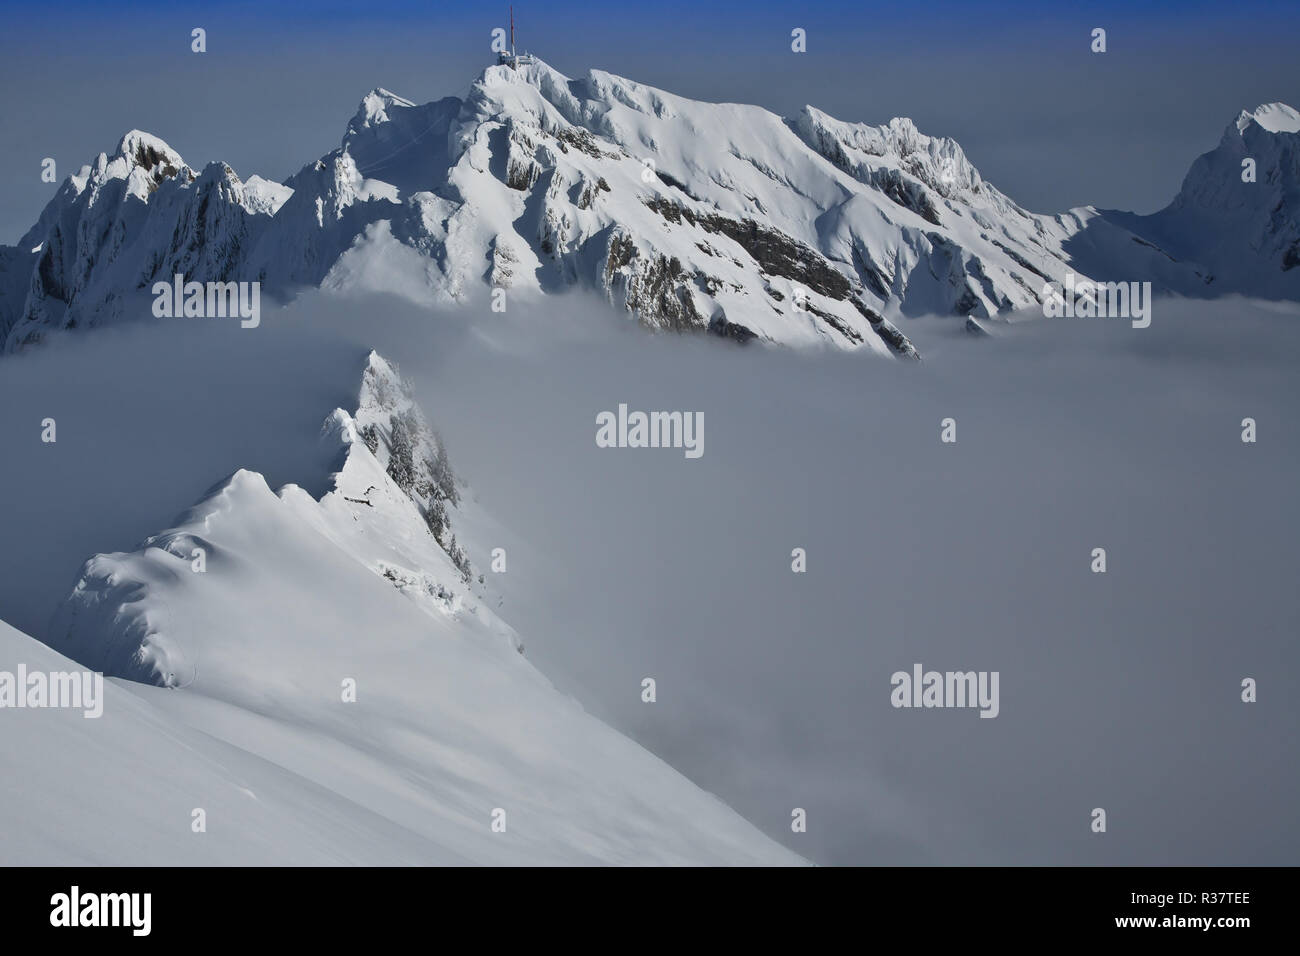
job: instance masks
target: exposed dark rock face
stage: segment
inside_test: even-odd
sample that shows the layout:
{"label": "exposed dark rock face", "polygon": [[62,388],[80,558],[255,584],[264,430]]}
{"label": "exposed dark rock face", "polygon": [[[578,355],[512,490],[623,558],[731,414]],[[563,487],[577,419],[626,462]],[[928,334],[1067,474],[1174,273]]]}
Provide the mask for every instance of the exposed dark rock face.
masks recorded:
{"label": "exposed dark rock face", "polygon": [[888,299],[890,295],[889,282],[888,278],[876,265],[865,252],[856,247],[853,252],[855,263],[865,285],[875,294],[883,299]]}
{"label": "exposed dark rock face", "polygon": [[1045,281],[1051,281],[1049,277],[1020,254],[1006,244],[994,239],[993,243],[1019,265],[1026,270],[1032,273]]}
{"label": "exposed dark rock face", "polygon": [[[741,246],[760,267],[765,274],[787,279],[832,300],[851,302],[857,312],[865,318],[891,351],[901,357],[919,359],[919,354],[902,332],[861,301],[861,286],[855,291],[853,282],[818,252],[782,233],[747,219],[739,220],[712,213],[697,213],[688,207],[657,195],[645,201],[646,205],[674,224],[698,227],[708,233],[727,236]],[[809,302],[800,302],[798,309],[814,316],[854,346],[864,343],[864,336],[838,316]],[[769,285],[763,291],[778,302],[786,297]],[[874,281],[883,288],[883,279],[877,274]]]}
{"label": "exposed dark rock face", "polygon": [[692,293],[694,274],[687,272],[676,257],[642,253],[627,233],[615,232],[610,241],[602,274],[607,292],[616,300],[621,297],[623,307],[637,315],[641,322],[649,328],[685,331],[707,329],[708,323],[696,307]]}
{"label": "exposed dark rock face", "polygon": [[722,234],[739,244],[766,273],[798,282],[811,290],[835,299],[846,299],[852,287],[850,280],[817,252],[780,232],[761,225],[751,220],[738,220],[715,214],[698,215],[689,208],[662,197],[654,197],[645,201],[647,206],[674,224],[688,223],[710,233]]}
{"label": "exposed dark rock face", "polygon": [[717,336],[733,340],[743,345],[758,337],[755,333],[744,325],[728,321],[722,314],[711,319],[708,325],[708,332]]}
{"label": "exposed dark rock face", "polygon": [[536,144],[530,136],[516,124],[510,123],[509,128],[505,183],[510,188],[526,192],[536,183],[542,172],[542,167],[535,161]]}
{"label": "exposed dark rock face", "polygon": [[920,361],[921,355],[903,333],[895,326],[883,317],[862,303],[858,298],[854,297],[850,300],[855,309],[871,323],[873,329],[881,338],[894,354],[900,357]]}
{"label": "exposed dark rock face", "polygon": [[978,297],[971,289],[967,288],[955,304],[953,310],[954,314],[964,315],[980,307],[980,301]]}
{"label": "exposed dark rock face", "polygon": [[765,272],[800,283],[811,290],[835,299],[846,299],[851,289],[850,280],[815,251],[778,231],[762,226],[751,220],[734,220],[718,215],[708,215],[700,219],[700,226],[707,231],[722,233],[741,245]]}
{"label": "exposed dark rock face", "polygon": [[918,182],[906,178],[898,170],[885,168],[870,171],[865,181],[881,190],[887,197],[898,205],[915,213],[933,225],[941,225],[938,209],[934,205],[925,187]]}
{"label": "exposed dark rock face", "polygon": [[137,165],[150,173],[150,192],[154,191],[162,180],[176,176],[179,171],[170,161],[166,155],[160,152],[155,148],[142,141],[137,143],[133,157]]}
{"label": "exposed dark rock face", "polygon": [[600,158],[605,155],[599,148],[592,133],[583,127],[568,126],[558,131],[555,135],[561,150],[567,152],[568,146],[594,158]]}

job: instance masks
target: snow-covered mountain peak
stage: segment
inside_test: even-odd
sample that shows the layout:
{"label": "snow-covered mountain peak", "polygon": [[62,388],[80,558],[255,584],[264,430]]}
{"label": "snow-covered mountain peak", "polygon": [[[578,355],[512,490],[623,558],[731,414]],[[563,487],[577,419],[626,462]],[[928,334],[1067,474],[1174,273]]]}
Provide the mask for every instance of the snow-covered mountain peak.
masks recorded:
{"label": "snow-covered mountain peak", "polygon": [[195,172],[187,166],[180,154],[159,137],[143,131],[133,129],[124,134],[111,157],[105,158],[102,153],[95,165],[96,178],[101,182],[116,179],[128,179],[128,193],[145,200],[164,181],[177,178],[183,182],[195,179]]}
{"label": "snow-covered mountain peak", "polygon": [[406,411],[414,406],[409,386],[401,376],[397,367],[372,349],[366,357],[358,396],[357,417],[365,424],[370,424],[379,419]]}
{"label": "snow-covered mountain peak", "polygon": [[1234,292],[1274,298],[1300,298],[1300,208],[1300,113],[1284,103],[1271,103],[1242,114],[1227,126],[1217,146],[1194,160],[1172,204],[1148,217],[1113,216],[1177,260],[1194,264],[1202,279],[1201,294]]}
{"label": "snow-covered mountain peak", "polygon": [[156,172],[168,176],[173,175],[186,165],[180,154],[159,137],[134,128],[123,135],[114,153],[112,158],[122,158],[151,174]]}
{"label": "snow-covered mountain peak", "polygon": [[408,108],[415,106],[413,102],[378,86],[363,97],[357,112],[348,125],[348,133],[355,133],[389,121],[389,111],[397,107]]}
{"label": "snow-covered mountain peak", "polygon": [[1253,123],[1269,133],[1300,133],[1300,112],[1286,104],[1279,102],[1260,105],[1252,113],[1243,109],[1235,123],[1238,132],[1243,132]]}
{"label": "snow-covered mountain peak", "polygon": [[273,216],[292,195],[293,191],[290,187],[268,180],[253,174],[244,183],[244,204],[251,213]]}

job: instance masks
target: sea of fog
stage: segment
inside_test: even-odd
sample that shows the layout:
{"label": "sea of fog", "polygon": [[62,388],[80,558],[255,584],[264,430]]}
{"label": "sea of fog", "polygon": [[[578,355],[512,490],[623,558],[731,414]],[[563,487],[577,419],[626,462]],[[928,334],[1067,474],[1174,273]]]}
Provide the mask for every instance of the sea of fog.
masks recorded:
{"label": "sea of fog", "polygon": [[[134,548],[239,466],[323,493],[314,452],[321,421],[336,406],[351,408],[367,348],[396,361],[449,446],[452,465],[498,524],[508,568],[488,581],[531,658],[556,685],[809,859],[825,864],[1293,864],[1300,858],[1299,668],[1300,507],[1295,491],[1300,457],[1300,308],[1242,300],[1157,302],[1149,329],[1103,319],[1023,321],[976,340],[951,317],[900,321],[926,358],[919,366],[858,354],[804,354],[643,332],[593,301],[561,296],[494,315],[485,303],[433,314],[382,296],[342,299],[313,294],[247,330],[230,320],[164,320],[69,335],[0,361],[0,618],[39,639],[90,554]],[[890,675],[914,669],[999,673],[999,709],[992,720],[969,708],[894,708]],[[704,454],[692,460],[680,449],[598,448],[596,416],[619,408],[702,414]],[[807,833],[791,832],[792,809],[807,811]],[[57,421],[57,442],[40,441],[45,418]],[[1243,679],[1257,681],[1257,702],[1241,701]],[[1106,833],[1092,832],[1093,809],[1106,810]],[[1255,420],[1257,441],[1242,442],[1242,419]],[[942,420],[954,420],[956,442],[940,441]],[[805,551],[807,572],[792,572],[793,549]],[[1093,573],[1095,548],[1106,549],[1106,573]],[[644,679],[655,679],[656,701],[642,701]]]}

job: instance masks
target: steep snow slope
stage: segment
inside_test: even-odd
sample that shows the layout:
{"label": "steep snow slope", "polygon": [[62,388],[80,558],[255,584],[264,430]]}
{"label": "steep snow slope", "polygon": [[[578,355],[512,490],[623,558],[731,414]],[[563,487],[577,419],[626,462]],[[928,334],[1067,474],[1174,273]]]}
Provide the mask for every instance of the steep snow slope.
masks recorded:
{"label": "steep snow slope", "polygon": [[[238,865],[461,862],[450,849],[413,830],[406,829],[329,789],[180,721],[158,705],[166,691],[152,695],[139,685],[109,680],[104,683],[103,716],[93,720],[72,709],[6,709],[0,712],[0,756],[9,778],[0,793],[6,826],[0,829],[0,863],[7,865]],[[79,665],[0,621],[0,669],[14,674],[21,663],[31,672],[75,672]],[[212,824],[208,834],[192,833],[192,811],[202,807]]]}
{"label": "steep snow slope", "polygon": [[[259,474],[238,471],[165,532],[132,552],[91,558],[51,629],[51,644],[84,665],[139,682],[115,684],[101,720],[69,724],[67,713],[25,711],[23,732],[0,734],[6,767],[22,768],[23,791],[2,798],[7,819],[23,822],[2,846],[6,862],[702,863],[787,864],[801,862],[649,753],[587,715],[527,663],[515,632],[491,611],[453,533],[460,517],[471,510],[435,436],[392,367],[373,352],[367,360],[355,413],[335,409],[321,429],[321,467],[334,472],[332,489],[318,501],[293,484],[274,494]],[[77,790],[77,756],[91,748],[101,753],[88,765],[104,769],[102,806],[69,830],[69,818],[36,807],[42,787],[64,802]],[[49,661],[53,653],[7,633],[1,648],[10,658]],[[78,738],[53,765],[28,772],[45,747],[61,747]],[[191,808],[208,809],[208,835],[189,833]],[[505,810],[506,832],[490,828],[497,808]],[[185,760],[168,759],[177,744],[186,750]],[[292,828],[281,817],[299,814]]]}
{"label": "steep snow slope", "polygon": [[[318,502],[296,485],[287,486],[280,496],[295,516],[431,611],[483,620],[484,627],[514,642],[513,632],[483,607],[473,589],[473,570],[451,526],[460,509],[460,493],[444,451],[394,368],[372,351],[363,371],[355,416],[337,408],[324,422],[320,442],[320,472],[331,475],[331,490]],[[189,586],[196,594],[212,592],[210,570],[176,577],[175,568],[189,569],[196,549],[202,549],[204,562],[223,567],[227,555],[211,547],[206,528],[241,500],[251,510],[259,499],[254,491],[270,492],[261,476],[242,470],[215,489],[171,531],[150,539],[134,554],[99,555],[88,563],[72,597],[60,610],[51,629],[57,648],[105,673],[168,686],[191,686],[196,666],[189,645],[167,622],[168,591]],[[161,605],[142,598],[139,588],[152,581],[160,593]],[[281,598],[273,589],[266,597],[276,603]],[[240,639],[237,634],[220,638],[221,642]]]}
{"label": "steep snow slope", "polygon": [[[1277,103],[1232,126],[1214,159],[1198,161],[1172,210],[1148,220],[1084,207],[1055,217],[1030,214],[982,178],[955,141],[924,135],[906,118],[879,127],[841,122],[810,106],[788,120],[757,107],[693,101],[597,70],[572,80],[539,61],[517,68],[490,66],[465,96],[418,106],[382,88],[366,94],[339,147],[278,186],[253,176],[246,184],[219,162],[197,174],[164,141],[136,131],[66,182],[21,244],[0,254],[0,333],[8,350],[39,340],[44,330],[147,314],[150,286],[179,272],[196,281],[259,280],[268,294],[283,299],[305,286],[394,290],[418,302],[461,302],[485,285],[507,289],[511,308],[525,308],[532,297],[575,286],[593,289],[652,328],[707,331],[736,339],[916,354],[891,318],[935,312],[984,317],[1040,303],[1043,285],[1072,271],[1106,281],[1151,278],[1162,290],[1194,295],[1246,287],[1295,259],[1295,112]],[[1260,178],[1242,207],[1238,155],[1247,150],[1257,158]],[[1293,296],[1291,276],[1253,291]]]}

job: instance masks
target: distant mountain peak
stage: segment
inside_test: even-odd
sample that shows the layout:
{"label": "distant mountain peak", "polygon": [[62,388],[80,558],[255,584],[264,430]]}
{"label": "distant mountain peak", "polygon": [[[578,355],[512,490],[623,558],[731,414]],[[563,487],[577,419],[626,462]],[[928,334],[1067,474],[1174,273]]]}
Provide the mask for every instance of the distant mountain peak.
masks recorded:
{"label": "distant mountain peak", "polygon": [[389,118],[388,111],[396,107],[409,108],[415,106],[413,102],[378,86],[363,97],[357,113],[349,123],[348,132],[355,132],[366,129],[378,124],[388,122]]}
{"label": "distant mountain peak", "polygon": [[1252,112],[1243,110],[1236,121],[1236,126],[1239,132],[1243,132],[1252,123],[1269,132],[1276,133],[1300,133],[1300,112],[1286,104],[1279,102],[1260,105]]}
{"label": "distant mountain peak", "polygon": [[134,128],[123,135],[114,153],[112,158],[122,158],[148,172],[172,167],[171,175],[186,165],[180,154],[167,144],[162,138]]}

